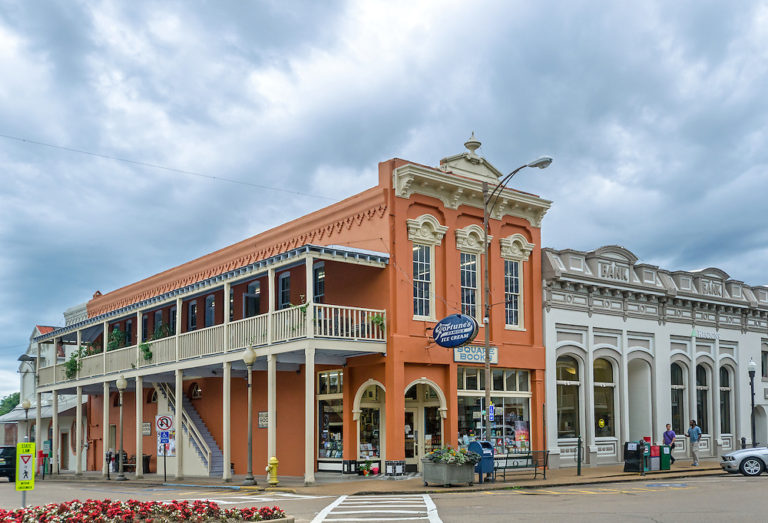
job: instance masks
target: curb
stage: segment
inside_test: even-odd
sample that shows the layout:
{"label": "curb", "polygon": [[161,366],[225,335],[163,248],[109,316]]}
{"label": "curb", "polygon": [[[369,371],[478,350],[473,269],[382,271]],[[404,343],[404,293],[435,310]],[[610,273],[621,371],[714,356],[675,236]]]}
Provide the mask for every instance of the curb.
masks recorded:
{"label": "curb", "polygon": [[400,495],[413,494],[437,494],[479,492],[499,490],[545,489],[584,485],[591,485],[626,482],[652,481],[656,479],[683,479],[708,476],[713,476],[725,474],[722,470],[713,469],[692,474],[686,473],[678,473],[666,474],[659,476],[632,476],[628,477],[618,476],[611,476],[552,484],[533,484],[529,485],[511,484],[490,484],[493,486],[479,486],[455,488],[449,487],[441,489],[427,489],[421,490],[417,489],[405,490],[377,491],[361,491],[350,494],[348,496]]}

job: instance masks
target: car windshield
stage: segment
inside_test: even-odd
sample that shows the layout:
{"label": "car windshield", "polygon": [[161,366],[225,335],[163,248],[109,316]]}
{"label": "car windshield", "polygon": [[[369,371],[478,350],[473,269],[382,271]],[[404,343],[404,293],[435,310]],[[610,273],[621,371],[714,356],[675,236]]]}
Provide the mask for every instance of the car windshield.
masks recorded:
{"label": "car windshield", "polygon": [[9,456],[13,456],[16,450],[12,447],[0,447],[0,457]]}

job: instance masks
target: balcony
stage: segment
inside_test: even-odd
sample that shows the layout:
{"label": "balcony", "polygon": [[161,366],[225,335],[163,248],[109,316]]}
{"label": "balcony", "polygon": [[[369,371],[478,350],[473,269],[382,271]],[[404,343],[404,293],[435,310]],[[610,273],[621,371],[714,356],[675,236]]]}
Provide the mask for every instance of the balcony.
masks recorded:
{"label": "balcony", "polygon": [[148,361],[139,346],[135,345],[80,358],[80,365],[74,377],[68,379],[65,362],[38,369],[38,388],[139,369],[146,369],[196,359],[202,359],[242,350],[247,346],[266,347],[301,339],[327,339],[354,342],[382,344],[386,342],[385,329],[386,312],[382,310],[323,304],[309,304],[289,308],[147,342],[152,356]]}

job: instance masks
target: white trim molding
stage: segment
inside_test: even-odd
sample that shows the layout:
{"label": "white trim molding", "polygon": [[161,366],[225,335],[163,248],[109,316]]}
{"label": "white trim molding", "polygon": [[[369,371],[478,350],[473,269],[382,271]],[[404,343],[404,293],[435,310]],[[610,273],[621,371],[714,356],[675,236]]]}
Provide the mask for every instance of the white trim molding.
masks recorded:
{"label": "white trim molding", "polygon": [[516,233],[505,238],[500,238],[501,252],[502,258],[514,261],[528,261],[530,254],[535,246],[535,244],[528,242],[524,236],[518,233]]}
{"label": "white trim molding", "polygon": [[437,246],[441,244],[443,238],[448,230],[447,226],[441,225],[435,217],[429,214],[424,214],[417,218],[407,220],[408,236],[409,240],[421,244],[433,246]]}
{"label": "white trim molding", "polygon": [[[457,249],[462,252],[479,255],[484,253],[483,244],[483,229],[478,225],[472,224],[460,229],[455,230]],[[489,245],[493,237],[493,236],[489,235],[488,238]]]}

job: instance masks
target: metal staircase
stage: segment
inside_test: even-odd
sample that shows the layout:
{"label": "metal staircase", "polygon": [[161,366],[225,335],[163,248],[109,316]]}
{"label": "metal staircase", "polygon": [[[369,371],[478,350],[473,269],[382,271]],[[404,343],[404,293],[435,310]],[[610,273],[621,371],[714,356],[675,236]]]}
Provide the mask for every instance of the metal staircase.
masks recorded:
{"label": "metal staircase", "polygon": [[[223,473],[223,454],[198,412],[186,395],[182,395],[181,424],[183,431],[188,437],[207,470],[209,477],[221,477]],[[168,401],[169,407],[176,414],[176,402],[173,390],[168,383],[159,383],[154,386]]]}

